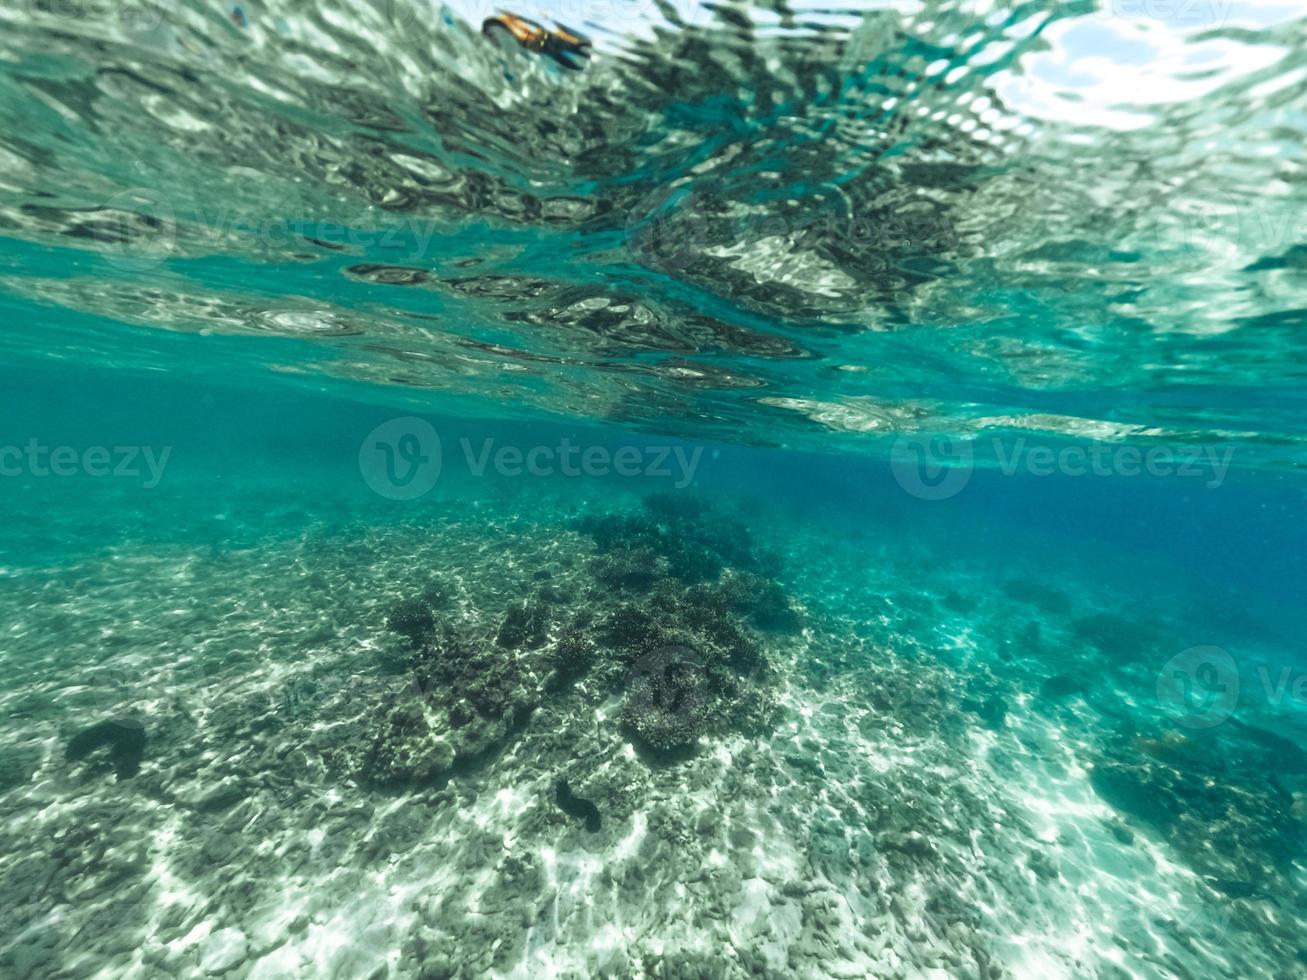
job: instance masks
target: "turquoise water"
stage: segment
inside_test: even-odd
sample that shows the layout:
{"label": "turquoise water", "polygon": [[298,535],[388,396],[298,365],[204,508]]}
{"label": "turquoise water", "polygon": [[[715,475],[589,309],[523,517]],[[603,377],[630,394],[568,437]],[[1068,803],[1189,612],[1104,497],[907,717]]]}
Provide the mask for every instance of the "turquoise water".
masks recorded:
{"label": "turquoise water", "polygon": [[597,56],[580,75],[482,43],[472,7],[289,1],[241,4],[26,4],[0,11],[0,501],[7,519],[0,541],[0,975],[22,977],[1283,977],[1307,975],[1307,707],[1302,190],[1307,24],[1292,4],[933,3],[855,9],[633,4],[533,10],[593,33]]}

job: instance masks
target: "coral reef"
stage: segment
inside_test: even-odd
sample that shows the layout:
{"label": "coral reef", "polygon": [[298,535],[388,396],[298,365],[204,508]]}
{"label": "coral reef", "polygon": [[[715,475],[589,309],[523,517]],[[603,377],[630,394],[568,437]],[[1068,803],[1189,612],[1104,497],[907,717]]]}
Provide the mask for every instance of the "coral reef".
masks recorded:
{"label": "coral reef", "polygon": [[[630,738],[650,762],[668,762],[693,752],[702,740],[733,732],[762,733],[775,718],[775,674],[758,632],[794,632],[799,614],[779,584],[760,570],[780,568],[777,559],[756,546],[744,524],[687,495],[649,496],[639,511],[584,516],[577,526],[595,545],[577,590],[555,584],[549,571],[534,568],[524,585],[528,594],[510,601],[502,613],[473,610],[469,620],[441,610],[430,594],[400,600],[385,621],[409,651],[405,676],[391,690],[370,734],[368,751],[344,750],[345,768],[365,783],[385,787],[440,785],[452,772],[479,764],[521,736],[532,715],[546,702],[575,701],[575,708],[616,691],[623,703],[610,736],[617,743]],[[566,724],[570,715],[566,709],[551,721]]]}
{"label": "coral reef", "polygon": [[1295,799],[1306,787],[1300,749],[1291,742],[1234,721],[1225,730],[1188,735],[1166,729],[1124,732],[1107,745],[1091,771],[1091,785],[1105,802],[1169,842],[1197,870],[1224,892],[1252,887],[1271,891],[1286,890],[1284,855],[1299,853],[1307,834],[1307,826],[1295,808]]}
{"label": "coral reef", "polygon": [[[637,501],[610,494],[588,516],[573,503],[526,517],[515,504],[467,519],[464,503],[342,537],[339,528],[221,555],[148,558],[154,577],[114,560],[71,582],[65,609],[43,589],[0,596],[25,681],[4,697],[10,742],[0,798],[0,973],[39,979],[99,975],[270,977],[673,976],[1116,975],[1121,952],[1148,975],[1295,976],[1303,919],[1301,851],[1307,756],[1273,719],[1240,716],[1207,733],[1182,733],[1148,713],[1157,671],[1129,601],[1057,578],[1071,604],[1002,581],[1045,581],[1040,568],[932,570],[933,557],[864,539],[842,542],[772,523],[775,515],[708,506],[688,494]],[[103,726],[138,717],[149,731],[132,778],[115,778],[115,757],[136,738]],[[1081,942],[1080,922],[1110,921],[1115,941],[1102,949]],[[42,640],[71,621],[79,627],[57,654]],[[785,566],[763,545],[783,541]]]}
{"label": "coral reef", "polygon": [[527,600],[512,606],[501,623],[496,638],[497,646],[510,649],[534,649],[546,642],[549,626],[550,609],[548,604],[539,600],[533,601]]}
{"label": "coral reef", "polygon": [[685,645],[660,647],[640,657],[632,667],[628,681],[623,716],[626,727],[648,748],[663,755],[692,748],[708,732],[714,698],[710,689],[710,679],[695,650]]}

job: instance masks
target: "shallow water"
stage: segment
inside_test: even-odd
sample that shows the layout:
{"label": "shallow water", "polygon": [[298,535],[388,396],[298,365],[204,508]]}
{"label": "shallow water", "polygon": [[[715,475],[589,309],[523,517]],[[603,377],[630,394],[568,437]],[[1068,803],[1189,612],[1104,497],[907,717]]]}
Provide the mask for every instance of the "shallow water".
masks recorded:
{"label": "shallow water", "polygon": [[1307,704],[1302,189],[1307,23],[1293,4],[883,3],[871,9],[643,3],[544,9],[595,36],[593,64],[574,74],[480,39],[481,9],[350,2],[150,5],[83,2],[0,9],[0,376],[9,409],[0,420],[0,726],[0,974],[27,977],[1280,977],[1306,975]]}

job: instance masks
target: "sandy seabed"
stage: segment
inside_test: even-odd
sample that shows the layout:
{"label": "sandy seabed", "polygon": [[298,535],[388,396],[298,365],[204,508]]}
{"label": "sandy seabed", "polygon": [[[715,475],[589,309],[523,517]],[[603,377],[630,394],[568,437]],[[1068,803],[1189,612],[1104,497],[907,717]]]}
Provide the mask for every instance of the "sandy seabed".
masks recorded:
{"label": "sandy seabed", "polygon": [[[962,977],[1111,977],[1286,976],[1301,972],[1302,867],[1286,859],[1275,882],[1237,888],[1257,859],[1259,783],[1244,787],[1249,801],[1209,805],[1199,825],[1157,818],[1092,779],[1095,766],[1156,789],[1156,771],[1190,771],[1146,748],[1124,757],[1099,706],[1107,698],[1129,705],[1131,672],[1149,670],[1102,639],[1101,596],[956,571],[923,585],[922,563],[865,540],[840,543],[782,528],[766,512],[681,514],[631,502],[582,514],[435,513],[419,525],[317,529],[237,549],[123,548],[61,568],[5,569],[0,820],[4,971],[22,977]],[[1216,858],[1191,853],[1195,826],[1219,837]],[[1302,819],[1302,794],[1291,785],[1278,818]],[[667,647],[686,652],[688,667],[659,659]]]}

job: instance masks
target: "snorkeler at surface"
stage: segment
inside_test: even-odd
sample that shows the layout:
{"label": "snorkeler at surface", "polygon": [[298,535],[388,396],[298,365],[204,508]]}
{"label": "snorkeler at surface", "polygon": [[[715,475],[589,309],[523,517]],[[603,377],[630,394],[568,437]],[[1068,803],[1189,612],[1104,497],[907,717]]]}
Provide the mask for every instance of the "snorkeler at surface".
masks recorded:
{"label": "snorkeler at surface", "polygon": [[511,13],[503,13],[486,19],[482,26],[482,34],[493,40],[512,40],[525,49],[548,56],[561,66],[570,70],[582,70],[591,52],[591,44],[588,38],[560,25],[551,31],[535,22]]}

